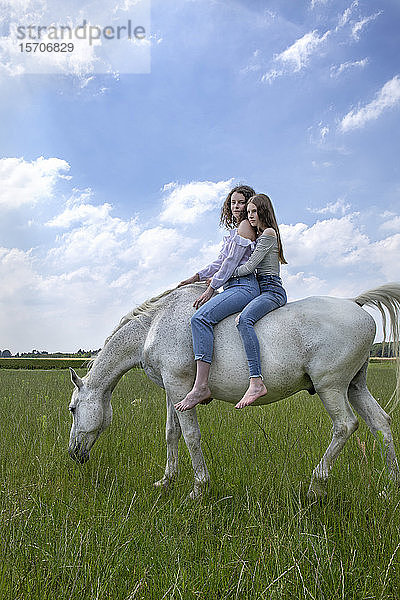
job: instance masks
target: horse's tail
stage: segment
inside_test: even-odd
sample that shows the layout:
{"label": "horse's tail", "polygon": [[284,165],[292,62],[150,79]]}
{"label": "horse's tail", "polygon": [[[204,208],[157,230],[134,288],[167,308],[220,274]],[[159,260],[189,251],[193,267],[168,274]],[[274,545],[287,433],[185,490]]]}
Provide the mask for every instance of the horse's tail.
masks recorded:
{"label": "horse's tail", "polygon": [[400,283],[389,283],[361,294],[352,299],[361,306],[369,306],[378,308],[382,316],[383,324],[384,342],[386,341],[387,335],[387,318],[384,308],[389,313],[390,327],[389,339],[392,343],[392,353],[396,360],[396,387],[386,407],[391,406],[390,413],[394,410],[400,401],[400,345],[399,341],[400,335]]}

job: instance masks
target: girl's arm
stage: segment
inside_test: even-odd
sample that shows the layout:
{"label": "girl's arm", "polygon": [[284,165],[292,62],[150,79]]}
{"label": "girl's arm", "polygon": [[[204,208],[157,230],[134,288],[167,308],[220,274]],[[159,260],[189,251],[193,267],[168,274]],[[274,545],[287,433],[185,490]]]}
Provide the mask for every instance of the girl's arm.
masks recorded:
{"label": "girl's arm", "polygon": [[261,262],[270,250],[274,244],[276,239],[276,235],[272,234],[266,234],[264,233],[259,237],[256,248],[246,263],[240,266],[235,269],[233,275],[237,277],[248,275],[254,272],[257,267]]}
{"label": "girl's arm", "polygon": [[214,275],[211,279],[211,281],[206,290],[194,303],[193,306],[197,309],[211,298],[214,294],[216,289],[222,286],[231,277],[234,270],[237,266],[249,246],[252,242],[248,239],[242,237],[237,234],[231,241],[228,255],[223,262],[220,269]]}
{"label": "girl's arm", "polygon": [[211,263],[199,271],[197,274],[199,277],[198,281],[202,281],[206,280],[217,272],[220,268],[223,262],[227,255],[229,243],[228,237],[226,236],[223,241],[223,244],[220,252],[216,260]]}
{"label": "girl's arm", "polygon": [[179,283],[178,286],[179,287],[200,281],[205,281],[209,278],[220,269],[222,263],[227,254],[227,249],[229,242],[225,236],[221,250],[216,260],[211,263],[196,273],[191,277]]}

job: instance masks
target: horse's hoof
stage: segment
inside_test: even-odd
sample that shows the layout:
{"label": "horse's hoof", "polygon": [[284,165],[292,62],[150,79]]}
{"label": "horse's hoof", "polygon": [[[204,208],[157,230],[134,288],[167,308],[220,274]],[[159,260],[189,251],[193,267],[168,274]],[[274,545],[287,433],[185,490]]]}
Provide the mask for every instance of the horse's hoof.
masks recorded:
{"label": "horse's hoof", "polygon": [[195,483],[193,490],[190,493],[187,499],[190,500],[199,500],[203,497],[205,496],[208,491],[210,486],[209,481],[205,482],[203,482],[196,485]]}
{"label": "horse's hoof", "polygon": [[313,480],[310,485],[307,493],[307,497],[311,500],[315,500],[324,498],[327,496],[326,483],[324,480]]}
{"label": "horse's hoof", "polygon": [[161,479],[157,481],[153,484],[154,487],[164,489],[162,490],[167,490],[171,486],[172,480],[164,477],[164,478]]}

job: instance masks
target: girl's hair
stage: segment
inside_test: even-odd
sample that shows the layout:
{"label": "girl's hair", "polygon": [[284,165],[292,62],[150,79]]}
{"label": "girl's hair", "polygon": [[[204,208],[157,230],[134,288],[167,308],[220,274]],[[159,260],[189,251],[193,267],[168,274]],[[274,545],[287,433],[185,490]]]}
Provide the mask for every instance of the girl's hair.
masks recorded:
{"label": "girl's hair", "polygon": [[[249,186],[245,185],[239,185],[232,189],[229,193],[222,207],[220,221],[220,225],[227,227],[229,230],[237,226],[233,217],[231,209],[231,199],[232,195],[236,192],[243,195],[246,201],[246,206],[248,201],[251,197],[255,195],[254,189]],[[245,206],[239,222],[247,218],[246,208]]]}
{"label": "girl's hair", "polygon": [[283,264],[288,264],[284,257],[280,234],[274,210],[270,198],[264,194],[257,194],[250,198],[247,204],[250,202],[256,206],[258,217],[265,228],[269,227],[274,229],[277,235],[278,245],[278,251],[279,261]]}

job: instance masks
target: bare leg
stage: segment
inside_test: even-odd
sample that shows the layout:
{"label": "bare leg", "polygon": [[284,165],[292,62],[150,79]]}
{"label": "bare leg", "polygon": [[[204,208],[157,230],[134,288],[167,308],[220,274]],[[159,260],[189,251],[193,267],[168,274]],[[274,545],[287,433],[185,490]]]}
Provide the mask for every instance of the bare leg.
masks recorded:
{"label": "bare leg", "polygon": [[261,377],[251,377],[249,387],[242,399],[236,404],[235,408],[240,409],[249,405],[259,398],[267,394],[267,389]]}
{"label": "bare leg", "polygon": [[179,411],[183,411],[191,409],[200,403],[203,403],[211,398],[211,392],[208,385],[208,379],[210,368],[210,364],[200,360],[196,360],[196,377],[194,385],[192,389],[183,400],[179,402],[175,405],[175,409]]}

